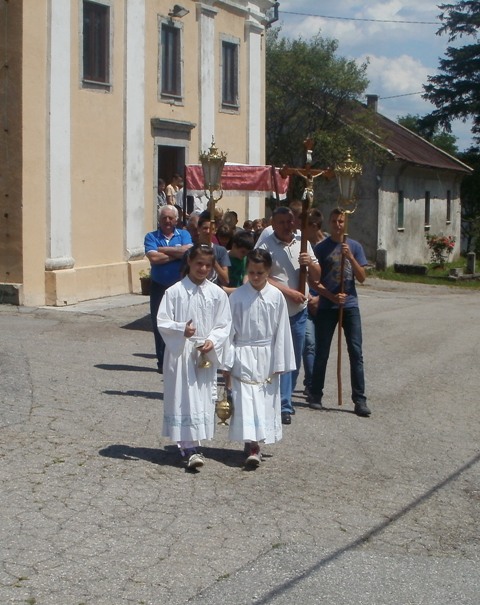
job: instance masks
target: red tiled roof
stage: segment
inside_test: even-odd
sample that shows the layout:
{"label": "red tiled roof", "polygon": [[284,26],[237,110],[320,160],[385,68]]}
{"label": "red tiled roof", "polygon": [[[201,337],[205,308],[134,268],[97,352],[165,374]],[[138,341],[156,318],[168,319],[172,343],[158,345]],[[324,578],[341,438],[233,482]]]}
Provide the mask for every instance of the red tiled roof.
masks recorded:
{"label": "red tiled roof", "polygon": [[466,174],[470,174],[473,170],[469,166],[402,126],[380,114],[376,112],[375,119],[381,133],[380,138],[372,137],[377,144],[388,152],[393,159],[406,161],[415,165],[454,171]]}

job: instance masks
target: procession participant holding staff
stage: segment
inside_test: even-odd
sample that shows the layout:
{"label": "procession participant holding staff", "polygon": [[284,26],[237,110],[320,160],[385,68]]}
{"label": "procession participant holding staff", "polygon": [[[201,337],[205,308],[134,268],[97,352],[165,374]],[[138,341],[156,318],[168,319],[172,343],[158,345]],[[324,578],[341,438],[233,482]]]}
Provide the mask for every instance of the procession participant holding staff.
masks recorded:
{"label": "procession participant holding staff", "polygon": [[[340,208],[336,208],[330,213],[329,227],[330,235],[315,247],[315,253],[321,268],[321,279],[316,289],[319,293],[320,299],[315,320],[315,334],[316,346],[310,397],[308,399],[311,409],[323,410],[322,402],[326,371],[332,339],[339,319],[339,311],[342,307],[342,325],[346,340],[350,364],[351,387],[355,413],[359,416],[368,417],[372,413],[366,402],[363,355],[362,350],[362,328],[355,282],[363,283],[366,278],[365,268],[367,261],[361,244],[349,238],[344,239],[345,223],[345,212]],[[344,271],[341,271],[343,257]]]}
{"label": "procession participant holding staff", "polygon": [[308,287],[306,283],[303,292],[298,291],[301,266],[306,267],[309,281],[316,282],[320,279],[320,271],[318,262],[308,241],[305,252],[301,252],[301,236],[294,233],[294,215],[288,207],[280,207],[273,210],[272,219],[273,232],[258,248],[267,250],[272,255],[273,263],[270,271],[269,282],[280,290],[284,296],[287,303],[292,338],[295,352],[296,366],[295,370],[282,375],[280,380],[282,415],[282,424],[291,424],[291,417],[295,412],[292,402],[292,394],[295,388],[301,363],[304,344],[307,311]]}

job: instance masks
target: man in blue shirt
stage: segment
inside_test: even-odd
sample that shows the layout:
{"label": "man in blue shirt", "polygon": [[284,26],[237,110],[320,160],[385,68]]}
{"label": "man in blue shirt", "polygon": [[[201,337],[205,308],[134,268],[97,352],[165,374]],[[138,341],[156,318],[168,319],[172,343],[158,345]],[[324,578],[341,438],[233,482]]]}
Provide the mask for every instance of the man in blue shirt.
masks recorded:
{"label": "man in blue shirt", "polygon": [[[366,417],[372,414],[366,403],[363,357],[362,350],[362,334],[361,321],[355,282],[363,283],[366,277],[365,268],[367,261],[361,244],[349,238],[344,242],[345,214],[341,209],[337,208],[330,213],[329,230],[331,235],[316,246],[314,251],[321,267],[321,278],[318,289],[320,297],[317,313],[315,319],[315,332],[316,344],[311,393],[308,399],[311,409],[323,410],[322,400],[325,378],[331,343],[338,321],[340,306],[343,306],[343,327],[350,361],[352,396],[356,415]],[[345,259],[344,272],[344,290],[341,294],[341,267],[342,255]]]}
{"label": "man in blue shirt", "polygon": [[192,246],[191,236],[188,231],[176,228],[178,217],[178,212],[174,205],[161,206],[158,212],[158,230],[147,233],[144,240],[145,253],[150,262],[151,268],[150,311],[155,340],[155,344],[158,368],[159,373],[163,373],[163,360],[165,344],[158,330],[157,323],[157,315],[159,306],[166,289],[181,279],[182,259],[187,249]]}

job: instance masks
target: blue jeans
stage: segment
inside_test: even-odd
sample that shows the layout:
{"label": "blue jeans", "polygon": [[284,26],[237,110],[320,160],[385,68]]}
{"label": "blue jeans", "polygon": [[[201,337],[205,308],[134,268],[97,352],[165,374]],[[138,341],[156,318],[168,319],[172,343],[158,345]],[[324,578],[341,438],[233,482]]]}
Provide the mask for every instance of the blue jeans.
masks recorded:
{"label": "blue jeans", "polygon": [[[350,364],[350,374],[352,393],[352,402],[357,403],[366,403],[365,390],[364,369],[362,349],[362,331],[359,307],[344,308],[343,315],[343,329],[347,345]],[[316,401],[322,401],[327,364],[332,340],[338,321],[339,309],[319,309],[315,318],[315,327],[316,349],[311,392]]]}
{"label": "blue jeans", "polygon": [[304,378],[304,385],[307,389],[311,390],[314,363],[315,353],[315,328],[314,317],[309,313],[307,314],[304,347],[303,352]]}
{"label": "blue jeans", "polygon": [[296,366],[296,370],[288,373],[281,374],[280,379],[281,410],[282,412],[294,413],[292,401],[292,395],[295,388],[301,364],[305,337],[306,322],[307,314],[307,308],[289,318],[294,350]]}
{"label": "blue jeans", "polygon": [[152,280],[150,290],[150,312],[155,341],[155,347],[158,367],[161,371],[163,367],[163,362],[165,347],[164,339],[161,336],[157,326],[157,317],[159,306],[167,288],[159,283]]}

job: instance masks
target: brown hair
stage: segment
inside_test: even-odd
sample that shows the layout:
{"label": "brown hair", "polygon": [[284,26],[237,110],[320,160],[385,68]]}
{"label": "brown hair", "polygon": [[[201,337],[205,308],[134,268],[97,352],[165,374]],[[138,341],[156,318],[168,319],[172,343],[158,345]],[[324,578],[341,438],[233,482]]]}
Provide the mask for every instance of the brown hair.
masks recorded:
{"label": "brown hair", "polygon": [[271,254],[265,249],[258,248],[248,252],[247,257],[246,255],[247,261],[247,268],[249,263],[263,263],[268,271],[271,269],[273,263]]}

